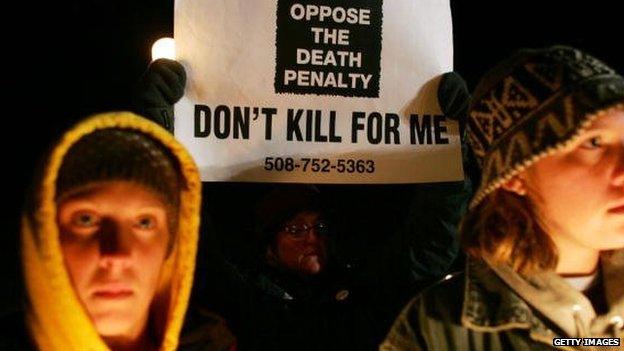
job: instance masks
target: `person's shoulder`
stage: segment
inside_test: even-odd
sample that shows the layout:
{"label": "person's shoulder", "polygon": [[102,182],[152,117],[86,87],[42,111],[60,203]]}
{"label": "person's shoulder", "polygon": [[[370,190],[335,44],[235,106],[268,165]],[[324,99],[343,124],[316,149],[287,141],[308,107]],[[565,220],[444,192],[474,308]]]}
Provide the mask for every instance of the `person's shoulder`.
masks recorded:
{"label": "person's shoulder", "polygon": [[443,320],[450,323],[460,324],[461,311],[463,303],[465,291],[465,272],[458,272],[453,274],[448,275],[441,280],[424,290],[417,296],[413,299],[412,303],[422,309],[421,313],[428,318],[438,320]]}
{"label": "person's shoulder", "polygon": [[[431,343],[431,338],[443,338],[444,330],[456,327],[461,328],[461,311],[463,302],[464,286],[464,272],[450,275],[427,288],[413,298],[405,307],[397,318],[379,350],[417,350],[426,349],[426,345]],[[427,330],[427,335],[422,334],[422,330]]]}
{"label": "person's shoulder", "polygon": [[13,311],[0,317],[0,350],[15,351],[25,351],[36,350],[32,343],[26,326],[25,317],[24,313],[21,311]]}
{"label": "person's shoulder", "polygon": [[211,311],[204,308],[193,306],[188,314],[192,315],[194,321],[190,322],[188,317],[179,344],[178,350],[187,351],[223,351],[236,350],[236,339],[225,321],[222,317]]}
{"label": "person's shoulder", "polygon": [[465,275],[462,271],[454,274],[450,274],[441,280],[424,289],[410,300],[403,310],[398,319],[402,319],[404,323],[415,326],[424,323],[437,323],[461,325],[460,321],[464,295],[464,279]]}

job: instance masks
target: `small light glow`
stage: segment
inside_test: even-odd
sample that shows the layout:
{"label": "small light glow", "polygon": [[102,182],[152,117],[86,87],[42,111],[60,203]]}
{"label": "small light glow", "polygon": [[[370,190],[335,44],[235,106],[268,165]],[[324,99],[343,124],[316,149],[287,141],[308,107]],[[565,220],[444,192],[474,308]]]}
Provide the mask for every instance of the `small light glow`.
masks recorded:
{"label": "small light glow", "polygon": [[451,276],[453,275],[449,274],[445,276],[444,279],[445,280],[451,279],[453,277]]}
{"label": "small light glow", "polygon": [[165,58],[173,60],[175,59],[175,42],[173,38],[169,38],[165,37],[166,38],[161,38],[154,42],[151,49],[152,57],[152,61],[156,60],[160,58]]}

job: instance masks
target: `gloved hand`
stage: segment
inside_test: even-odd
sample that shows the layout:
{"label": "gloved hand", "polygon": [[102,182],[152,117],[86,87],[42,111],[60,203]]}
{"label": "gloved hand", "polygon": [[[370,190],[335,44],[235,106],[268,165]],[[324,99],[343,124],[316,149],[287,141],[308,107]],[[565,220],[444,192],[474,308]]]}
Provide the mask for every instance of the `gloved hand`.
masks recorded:
{"label": "gloved hand", "polygon": [[158,59],[151,63],[141,77],[135,89],[133,100],[136,112],[145,117],[157,123],[166,129],[173,133],[174,129],[174,121],[173,106],[184,94],[184,89],[186,82],[186,74],[183,66],[176,61],[167,59]]}
{"label": "gloved hand", "polygon": [[460,130],[460,135],[463,140],[464,134],[467,117],[467,113],[470,102],[470,95],[466,83],[462,77],[455,72],[448,72],[443,74],[439,85],[437,94],[439,103],[443,113],[450,119],[458,121]]}

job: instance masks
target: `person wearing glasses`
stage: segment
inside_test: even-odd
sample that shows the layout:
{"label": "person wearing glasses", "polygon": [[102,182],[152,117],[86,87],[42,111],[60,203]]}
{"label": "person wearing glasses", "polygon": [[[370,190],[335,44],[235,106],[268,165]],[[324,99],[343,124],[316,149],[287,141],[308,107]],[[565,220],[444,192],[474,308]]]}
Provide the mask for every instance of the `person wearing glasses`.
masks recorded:
{"label": "person wearing glasses", "polygon": [[[193,301],[189,310],[181,344],[200,338],[206,325],[203,311],[213,311],[223,317],[236,337],[238,350],[375,350],[403,305],[412,294],[441,278],[447,272],[456,256],[457,245],[452,229],[452,221],[459,219],[459,214],[450,204],[462,199],[463,181],[455,184],[434,184],[414,186],[408,194],[414,199],[401,215],[406,220],[394,233],[390,218],[386,220],[387,234],[384,243],[356,243],[371,248],[357,256],[347,247],[358,239],[351,234],[354,224],[337,206],[332,186],[277,184],[255,204],[253,245],[257,254],[251,268],[224,256],[215,245],[203,245],[210,249],[197,255],[202,268],[195,280]],[[427,195],[436,197],[445,201],[421,201]]]}
{"label": "person wearing glasses", "polygon": [[256,218],[258,247],[264,250],[266,264],[278,271],[305,279],[322,274],[328,263],[327,239],[330,229],[327,218],[321,206],[321,201],[315,187],[302,186],[280,187],[271,192],[258,204]]}

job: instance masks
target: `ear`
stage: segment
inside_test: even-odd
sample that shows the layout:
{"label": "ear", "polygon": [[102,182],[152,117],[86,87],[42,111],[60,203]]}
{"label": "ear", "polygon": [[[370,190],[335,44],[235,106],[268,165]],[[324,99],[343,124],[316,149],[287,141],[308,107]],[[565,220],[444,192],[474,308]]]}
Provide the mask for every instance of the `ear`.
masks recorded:
{"label": "ear", "polygon": [[515,176],[508,181],[502,184],[502,188],[507,191],[514,193],[521,196],[525,196],[527,193],[527,187],[525,181],[525,180],[518,176]]}

